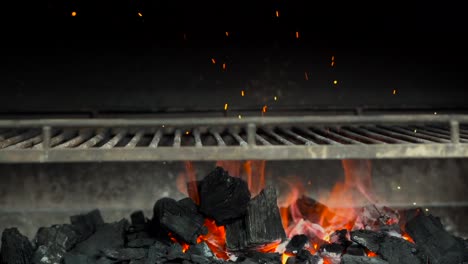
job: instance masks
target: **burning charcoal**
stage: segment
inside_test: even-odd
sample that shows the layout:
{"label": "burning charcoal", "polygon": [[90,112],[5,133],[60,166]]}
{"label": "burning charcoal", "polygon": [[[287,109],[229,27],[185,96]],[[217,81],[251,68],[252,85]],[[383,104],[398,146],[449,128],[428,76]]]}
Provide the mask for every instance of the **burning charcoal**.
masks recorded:
{"label": "burning charcoal", "polygon": [[78,254],[74,254],[66,253],[63,259],[64,264],[91,264],[95,262],[87,256],[86,255]]}
{"label": "burning charcoal", "polygon": [[198,213],[190,210],[185,207],[180,205],[174,200],[170,198],[162,198],[156,202],[154,207],[153,228],[157,228],[162,227],[169,232],[170,232],[178,238],[187,243],[192,244],[196,244],[196,240],[198,236],[207,232],[206,227],[204,227],[204,220]]}
{"label": "burning charcoal", "polygon": [[149,248],[147,258],[145,264],[153,264],[162,262],[167,254],[169,248],[170,247],[158,241],[157,241]]}
{"label": "burning charcoal", "polygon": [[447,232],[443,227],[441,223],[438,219],[431,215],[426,216],[424,213],[420,213],[415,216],[406,223],[406,230],[422,252],[426,255],[431,263],[461,263],[468,260],[468,251],[463,243]]}
{"label": "burning charcoal", "polygon": [[279,253],[266,253],[254,251],[250,252],[249,252],[246,254],[247,258],[253,259],[256,263],[275,264],[280,264],[282,263],[281,256]]}
{"label": "burning charcoal", "polygon": [[348,232],[348,230],[344,229],[336,231],[330,236],[330,242],[333,243],[339,244],[345,247],[348,247],[352,242],[347,238]]}
{"label": "burning charcoal", "polygon": [[414,245],[407,241],[401,238],[389,236],[383,233],[379,232],[375,232],[367,230],[359,230],[351,232],[351,239],[355,242],[363,246],[371,251],[376,253],[389,263],[409,264],[413,264],[422,263],[420,258],[417,255],[418,251]]}
{"label": "burning charcoal", "polygon": [[346,249],[346,254],[357,256],[366,256],[366,253],[364,247],[354,242],[352,242]]}
{"label": "burning charcoal", "polygon": [[98,226],[104,224],[103,218],[102,217],[100,211],[96,209],[97,210],[93,210],[86,214],[82,214],[76,215],[70,217],[71,224],[77,227],[77,229],[81,235],[80,241],[82,241],[86,239],[90,236],[96,231]]}
{"label": "burning charcoal", "polygon": [[388,264],[388,262],[377,257],[357,256],[346,254],[342,256],[341,264]]}
{"label": "burning charcoal", "polygon": [[153,238],[137,238],[137,239],[130,241],[127,243],[127,247],[132,248],[148,248],[156,242],[157,241]]}
{"label": "burning charcoal", "polygon": [[1,240],[0,257],[0,263],[5,264],[29,264],[33,253],[33,248],[31,243],[26,236],[24,236],[19,232],[17,228],[8,228],[3,231]]}
{"label": "burning charcoal", "polygon": [[211,263],[210,259],[200,255],[190,255],[190,258],[193,263],[202,264],[209,264]]}
{"label": "burning charcoal", "polygon": [[[296,200],[296,204],[300,212],[304,218],[304,219],[308,220],[313,223],[320,223],[321,219],[323,215],[326,215],[331,217],[335,215],[327,206],[311,198],[304,195],[302,197]],[[324,225],[328,225],[327,218],[323,218],[324,222]]]}
{"label": "burning charcoal", "polygon": [[187,259],[187,257],[184,253],[181,245],[177,243],[174,243],[168,248],[167,253],[167,259],[170,260],[183,259]]}
{"label": "burning charcoal", "polygon": [[263,190],[260,194],[253,198],[248,205],[246,216],[232,224],[226,225],[226,243],[229,250],[235,251],[262,246],[276,241],[285,239],[286,238],[277,204],[276,190],[270,186]]}
{"label": "burning charcoal", "polygon": [[196,255],[202,256],[208,258],[213,258],[214,256],[213,252],[211,250],[205,242],[202,242],[192,246],[186,251],[187,254]]}
{"label": "burning charcoal", "polygon": [[99,226],[94,234],[84,241],[78,243],[72,252],[78,254],[82,254],[90,256],[98,256],[101,250],[108,248],[116,248],[123,247],[124,243],[124,237],[125,229],[128,227],[129,223],[126,219],[122,219],[122,220],[118,222],[110,223],[103,224]]}
{"label": "burning charcoal", "polygon": [[118,249],[104,249],[100,251],[107,257],[116,260],[120,261],[127,260],[136,259],[140,259],[144,258],[147,254],[147,250],[140,248],[122,248]]}
{"label": "burning charcoal", "polygon": [[230,223],[239,218],[245,215],[247,206],[250,200],[251,195],[248,189],[247,183],[241,179],[230,176],[222,168],[218,167],[205,177],[199,184],[200,210],[203,214],[215,220],[217,225],[224,225]]}
{"label": "burning charcoal", "polygon": [[326,253],[334,253],[338,255],[343,254],[346,249],[346,247],[340,244],[336,243],[333,243],[329,244],[325,244],[320,247],[320,251]]}
{"label": "burning charcoal", "polygon": [[303,248],[308,241],[308,237],[305,235],[294,235],[286,246],[286,252],[291,253],[296,253]]}
{"label": "burning charcoal", "polygon": [[309,251],[302,249],[296,255],[296,263],[305,264],[316,264],[320,263],[321,259],[320,257],[316,255],[312,255]]}

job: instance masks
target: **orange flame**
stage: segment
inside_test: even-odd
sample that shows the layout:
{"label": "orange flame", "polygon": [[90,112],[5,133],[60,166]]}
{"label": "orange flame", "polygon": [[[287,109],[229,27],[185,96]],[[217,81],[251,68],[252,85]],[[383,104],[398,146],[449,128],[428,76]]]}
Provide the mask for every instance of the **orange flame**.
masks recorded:
{"label": "orange flame", "polygon": [[374,252],[369,250],[365,250],[367,255],[367,256],[372,258],[373,257],[377,257],[377,254]]}
{"label": "orange flame", "polygon": [[182,251],[185,253],[190,247],[187,243],[180,241],[179,241],[172,235],[173,234],[169,232],[168,235],[170,239],[173,243],[177,243],[181,245],[182,247]]}
{"label": "orange flame", "polygon": [[188,196],[197,204],[199,204],[199,200],[198,189],[196,181],[196,172],[191,162],[188,161],[184,163],[185,167],[185,173],[180,173],[176,179],[176,185],[178,190],[182,193]]}
{"label": "orange flame", "polygon": [[295,256],[293,255],[295,254],[287,253],[283,253],[282,256],[282,264],[286,264],[289,257]]}
{"label": "orange flame", "polygon": [[414,240],[405,232],[403,232],[402,237],[402,238],[411,243],[415,244]]}
{"label": "orange flame", "polygon": [[217,226],[214,220],[209,219],[205,219],[204,225],[207,227],[208,231],[207,235],[202,235],[197,238],[197,242],[199,243],[203,241],[206,243],[211,250],[218,258],[227,259],[229,258],[226,252],[226,243],[225,241],[226,235],[224,226]]}

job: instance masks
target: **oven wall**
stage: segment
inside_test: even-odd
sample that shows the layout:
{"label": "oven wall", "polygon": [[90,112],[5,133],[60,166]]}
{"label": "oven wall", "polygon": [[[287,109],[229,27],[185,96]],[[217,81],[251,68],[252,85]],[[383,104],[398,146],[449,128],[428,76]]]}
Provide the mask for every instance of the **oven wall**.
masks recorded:
{"label": "oven wall", "polygon": [[[0,231],[7,227],[16,226],[29,237],[33,236],[39,227],[68,222],[68,217],[74,214],[91,210],[95,208],[101,209],[103,215],[107,221],[119,220],[136,210],[144,210],[148,217],[152,216],[151,210],[156,200],[162,197],[180,198],[185,196],[176,186],[178,176],[184,173],[184,163],[178,162],[146,163],[88,163],[66,164],[0,164]],[[380,203],[387,204],[398,208],[420,206],[442,217],[448,228],[463,235],[468,235],[468,230],[465,224],[468,219],[468,200],[466,196],[466,186],[468,186],[468,163],[466,159],[426,159],[422,160],[375,160],[371,162],[372,167],[373,190]],[[268,161],[266,165],[265,173],[267,182],[277,187],[280,199],[289,193],[291,183],[305,186],[306,194],[319,199],[328,193],[335,183],[345,179],[341,161]],[[215,167],[215,162],[193,162],[199,179]],[[364,196],[358,197],[359,202],[366,203]]]}

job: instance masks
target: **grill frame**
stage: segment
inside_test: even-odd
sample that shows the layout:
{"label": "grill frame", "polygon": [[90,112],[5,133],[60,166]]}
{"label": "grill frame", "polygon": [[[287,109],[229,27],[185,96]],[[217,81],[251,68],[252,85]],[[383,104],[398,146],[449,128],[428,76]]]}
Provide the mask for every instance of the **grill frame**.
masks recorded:
{"label": "grill frame", "polygon": [[[400,114],[396,115],[344,115],[322,116],[315,115],[301,116],[273,116],[236,118],[226,117],[182,118],[84,118],[0,120],[0,134],[8,133],[9,129],[21,130],[21,133],[11,135],[0,141],[0,163],[71,162],[136,161],[178,161],[189,160],[198,161],[221,160],[287,160],[310,159],[344,159],[423,158],[461,158],[468,157],[468,130],[459,125],[468,125],[468,115],[409,115]],[[76,136],[57,143],[56,129],[93,130],[82,141]],[[189,129],[194,144],[185,147],[181,142],[185,129]],[[209,132],[216,140],[217,146],[203,146],[203,136]],[[225,131],[238,143],[234,146],[225,143],[219,131]],[[173,143],[168,146],[157,146],[165,134],[173,137]],[[147,146],[137,146],[140,139],[147,134],[152,137]],[[117,146],[126,135],[132,135],[124,146]],[[412,127],[420,130],[419,134],[411,134]],[[113,131],[113,137],[106,138],[106,131]],[[309,130],[291,130],[290,127]],[[28,132],[32,129],[36,129],[36,133]],[[273,144],[271,139],[276,140],[278,144]]]}

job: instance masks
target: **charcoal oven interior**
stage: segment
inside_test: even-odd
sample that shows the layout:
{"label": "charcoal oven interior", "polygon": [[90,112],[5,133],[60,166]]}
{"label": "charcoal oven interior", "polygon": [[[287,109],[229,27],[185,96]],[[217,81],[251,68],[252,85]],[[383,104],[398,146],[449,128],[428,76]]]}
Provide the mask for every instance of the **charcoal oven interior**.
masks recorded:
{"label": "charcoal oven interior", "polygon": [[[332,5],[309,10],[296,3],[243,4],[222,8],[217,4],[186,4],[142,2],[129,4],[85,1],[65,4],[50,0],[46,19],[36,18],[37,13],[22,6],[21,19],[30,22],[20,31],[11,31],[2,56],[0,122],[0,230],[15,227],[33,241],[39,228],[69,222],[71,216],[99,209],[106,222],[118,221],[141,209],[151,219],[155,202],[166,196],[178,200],[188,196],[187,179],[201,180],[218,166],[246,181],[254,198],[264,186],[274,186],[280,208],[297,191],[330,207],[361,207],[371,204],[398,210],[415,209],[440,217],[444,229],[468,245],[468,176],[468,109],[466,101],[466,46],[464,20],[455,4],[447,7],[413,4],[369,12],[356,6]],[[353,197],[333,195],[342,182]],[[382,263],[349,259],[347,263]],[[208,17],[221,23],[205,22],[199,17]],[[333,10],[331,20],[327,13],[313,10]]]}

